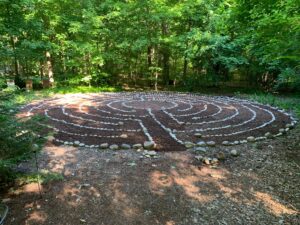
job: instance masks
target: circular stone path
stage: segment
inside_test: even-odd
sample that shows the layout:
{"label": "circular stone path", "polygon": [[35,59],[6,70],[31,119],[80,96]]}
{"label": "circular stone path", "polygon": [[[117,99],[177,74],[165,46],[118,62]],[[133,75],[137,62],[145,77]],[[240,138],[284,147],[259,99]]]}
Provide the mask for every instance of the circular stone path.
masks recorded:
{"label": "circular stone path", "polygon": [[68,94],[61,97],[48,99],[30,104],[23,108],[23,113],[27,116],[42,114],[48,118],[45,125],[55,131],[55,144],[65,144],[89,147],[98,147],[104,143],[121,145],[126,144],[132,145],[137,144],[142,144],[147,141],[154,143],[157,150],[173,151],[184,150],[194,144],[203,145],[207,144],[212,145],[216,144],[231,145],[261,140],[281,135],[296,124],[295,119],[288,113],[273,107],[235,98],[223,97],[214,97],[164,92],[152,93],[120,93],[78,94]]}

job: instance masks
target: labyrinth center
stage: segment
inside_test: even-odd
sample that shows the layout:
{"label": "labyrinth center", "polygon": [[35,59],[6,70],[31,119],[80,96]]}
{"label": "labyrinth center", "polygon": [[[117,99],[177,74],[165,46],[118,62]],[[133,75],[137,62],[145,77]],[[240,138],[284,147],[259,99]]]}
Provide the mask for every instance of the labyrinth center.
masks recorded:
{"label": "labyrinth center", "polygon": [[88,147],[98,147],[104,143],[120,145],[125,144],[131,145],[147,142],[153,143],[156,149],[169,151],[176,150],[186,150],[185,143],[211,143],[227,145],[232,145],[261,140],[281,135],[287,131],[296,124],[295,119],[288,113],[273,107],[235,98],[223,97],[213,97],[188,94],[162,93],[110,93],[88,94],[70,94],[33,103],[24,107],[23,112],[26,116],[39,115],[44,115],[48,118],[43,126],[50,128],[55,132],[54,144],[78,145]]}

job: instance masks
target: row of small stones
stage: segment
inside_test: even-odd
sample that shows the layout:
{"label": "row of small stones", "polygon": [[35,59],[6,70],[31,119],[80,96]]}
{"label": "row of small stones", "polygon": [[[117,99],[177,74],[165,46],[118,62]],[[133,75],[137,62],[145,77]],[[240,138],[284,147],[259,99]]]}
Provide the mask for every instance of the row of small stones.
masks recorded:
{"label": "row of small stones", "polygon": [[136,144],[132,145],[126,144],[125,143],[119,146],[120,145],[114,144],[110,145],[107,143],[103,143],[99,145],[89,145],[82,143],[78,141],[71,142],[59,140],[60,139],[52,139],[59,143],[61,143],[65,145],[68,145],[78,147],[94,148],[107,149],[116,150],[123,149],[125,150],[133,148],[134,149],[141,149],[143,148],[149,150],[154,150],[156,147],[155,143],[151,141],[145,141],[144,144]]}
{"label": "row of small stones", "polygon": [[[263,136],[258,137],[248,136],[246,140],[242,140],[238,141],[238,140],[231,142],[227,141],[223,141],[221,145],[228,146],[242,144],[265,140],[268,139],[270,139],[281,136],[287,132],[295,126],[297,122],[295,121],[294,121],[290,124],[286,124],[286,128],[283,128],[279,129],[279,133],[278,133],[274,135],[269,132],[265,133],[265,135]],[[208,142],[201,141],[197,142],[199,143],[187,142],[184,143],[186,148],[189,149],[196,148],[197,151],[197,147],[203,147],[205,146],[212,147],[216,146],[216,142],[212,141],[206,141]],[[201,134],[200,133],[196,133],[195,136],[199,138],[201,137]]]}
{"label": "row of small stones", "polygon": [[[71,142],[59,140],[60,139],[55,139],[56,142],[62,143],[65,145],[69,145],[82,147],[93,148],[109,149],[113,150],[124,149],[140,149],[144,147],[146,149],[155,149],[156,145],[153,141],[146,141],[143,145],[141,144],[135,144],[131,146],[131,145],[127,144],[123,144],[119,146],[115,144],[109,145],[108,143],[104,143],[99,145],[87,145],[78,141]],[[227,141],[222,141],[222,145],[226,146],[242,144],[249,142],[254,142],[269,139],[280,136],[287,132],[292,128],[293,128],[295,124],[291,123],[292,124],[287,124],[285,129],[280,129],[278,134],[274,135],[273,135],[269,132],[265,133],[265,136],[257,137],[250,136],[245,140],[231,142]],[[209,141],[207,142],[201,141],[197,143],[196,144],[192,142],[186,142],[184,143],[186,148],[190,149],[194,148],[196,151],[198,147],[199,148],[206,146],[213,147],[217,144],[213,141]],[[199,137],[199,134],[197,134],[197,137]]]}

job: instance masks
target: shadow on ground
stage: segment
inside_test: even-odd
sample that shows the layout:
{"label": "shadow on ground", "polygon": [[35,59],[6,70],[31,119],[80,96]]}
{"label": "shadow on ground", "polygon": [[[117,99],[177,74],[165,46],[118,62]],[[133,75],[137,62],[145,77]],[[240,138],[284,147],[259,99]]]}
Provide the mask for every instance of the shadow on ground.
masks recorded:
{"label": "shadow on ground", "polygon": [[[39,157],[39,164],[41,168],[60,173],[66,178],[62,181],[52,182],[42,187],[43,195],[40,199],[37,184],[31,184],[11,190],[4,196],[6,203],[10,209],[5,225],[59,224],[132,225],[142,224],[147,225],[220,224],[300,224],[299,211],[299,129],[277,140],[271,140],[251,145],[234,147],[242,154],[237,158],[229,157],[223,162],[216,166],[205,166],[194,159],[193,152],[159,152],[157,160],[143,157],[142,152],[132,151],[102,151],[90,149],[47,145]],[[21,166],[31,166],[27,163]]]}

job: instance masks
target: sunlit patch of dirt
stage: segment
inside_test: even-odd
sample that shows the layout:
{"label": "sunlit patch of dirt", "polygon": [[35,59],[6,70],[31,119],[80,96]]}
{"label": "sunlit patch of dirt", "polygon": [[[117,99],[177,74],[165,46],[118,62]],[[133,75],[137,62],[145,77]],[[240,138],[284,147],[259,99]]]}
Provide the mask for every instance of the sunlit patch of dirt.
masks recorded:
{"label": "sunlit patch of dirt", "polygon": [[290,214],[288,215],[296,214],[300,213],[300,212],[293,209],[287,207],[277,201],[270,195],[266,193],[258,192],[255,193],[256,200],[261,201],[269,211],[271,213],[277,216],[279,216],[283,214]]}
{"label": "sunlit patch of dirt", "polygon": [[174,184],[174,180],[168,175],[159,171],[154,171],[150,176],[150,187],[153,192],[159,195],[163,195],[164,194],[164,190],[161,189],[166,188],[173,186],[172,185]]}
{"label": "sunlit patch of dirt", "polygon": [[113,193],[113,195],[112,202],[115,208],[116,209],[121,211],[123,215],[127,218],[131,218],[139,214],[140,213],[138,208],[133,205],[129,196],[123,191],[122,190],[122,185],[119,181],[115,180],[110,186]]}
{"label": "sunlit patch of dirt", "polygon": [[196,184],[199,182],[201,182],[201,177],[199,177],[192,175],[182,175],[180,174],[176,171],[172,171],[171,173],[175,183],[181,187],[182,187],[185,192],[186,195],[190,197],[203,203],[206,202],[208,202],[214,200],[214,197],[209,195],[209,193],[205,191],[207,193],[200,193],[202,192],[201,188]]}
{"label": "sunlit patch of dirt", "polygon": [[42,224],[46,221],[47,217],[47,214],[43,212],[37,211],[33,211],[33,213],[32,211],[26,220],[25,223],[26,225],[33,224]]}

